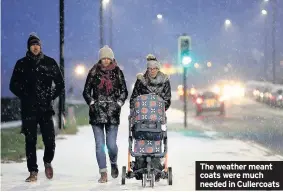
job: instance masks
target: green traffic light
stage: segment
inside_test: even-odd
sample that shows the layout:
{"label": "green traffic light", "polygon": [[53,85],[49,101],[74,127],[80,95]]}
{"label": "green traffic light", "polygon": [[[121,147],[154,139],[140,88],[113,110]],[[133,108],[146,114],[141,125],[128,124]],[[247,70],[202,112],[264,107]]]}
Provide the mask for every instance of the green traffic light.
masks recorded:
{"label": "green traffic light", "polygon": [[182,59],[182,63],[184,66],[188,65],[192,62],[192,58],[188,56],[184,56]]}

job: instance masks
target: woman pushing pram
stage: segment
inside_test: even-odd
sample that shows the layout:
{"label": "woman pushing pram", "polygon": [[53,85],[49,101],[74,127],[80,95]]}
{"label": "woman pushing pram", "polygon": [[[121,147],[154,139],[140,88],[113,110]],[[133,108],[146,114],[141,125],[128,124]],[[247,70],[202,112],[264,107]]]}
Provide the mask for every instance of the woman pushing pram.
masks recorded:
{"label": "woman pushing pram", "polygon": [[165,102],[165,110],[167,111],[171,104],[171,88],[169,79],[168,75],[165,74],[160,71],[160,64],[157,60],[155,56],[151,54],[150,53],[147,57],[147,69],[145,73],[141,73],[137,74],[137,78],[136,82],[134,86],[133,92],[130,99],[130,108],[132,109],[134,106],[134,102],[135,98],[141,95],[148,94],[155,94],[161,97]]}
{"label": "woman pushing pram", "polygon": [[[138,105],[145,105],[142,109],[147,111],[150,110],[152,115],[152,110],[157,110],[157,115],[153,116],[153,117],[161,119],[162,122],[159,124],[162,126],[162,130],[166,132],[164,128],[166,121],[165,111],[170,107],[171,101],[171,90],[169,78],[168,76],[160,71],[160,64],[157,60],[156,57],[151,54],[147,56],[147,69],[145,73],[140,73],[137,75],[137,79],[134,86],[133,92],[130,99],[130,107],[131,111],[130,118],[134,118],[134,121],[138,124],[136,120],[141,120],[137,116],[142,114],[137,114],[137,109]],[[140,142],[143,146],[147,146],[144,142],[148,141],[151,146],[153,146],[152,143],[158,143],[164,137],[157,139],[158,135],[156,131],[151,133],[137,132],[135,133],[143,133],[140,135],[133,135],[136,141]],[[159,181],[162,176],[161,172],[164,168],[161,162],[161,158],[151,156],[153,157],[150,159],[152,167],[157,170],[162,170],[154,173],[154,181]],[[135,162],[134,169],[137,170],[141,169],[147,166],[148,162],[147,157],[143,156],[135,156]],[[135,147],[134,151],[142,153],[145,148],[136,149],[139,148],[139,144],[135,142]],[[156,146],[151,148],[151,152],[156,154],[159,150],[159,147],[155,145]],[[144,180],[142,172],[141,174],[135,174],[136,179],[145,181]],[[147,106],[146,101],[142,101],[147,99],[152,100],[147,103],[151,107],[146,108]],[[147,124],[147,129],[154,125],[151,124]],[[141,125],[135,125],[138,130],[141,126]],[[152,103],[154,103],[155,109],[152,104]],[[143,137],[145,138],[143,141]]]}

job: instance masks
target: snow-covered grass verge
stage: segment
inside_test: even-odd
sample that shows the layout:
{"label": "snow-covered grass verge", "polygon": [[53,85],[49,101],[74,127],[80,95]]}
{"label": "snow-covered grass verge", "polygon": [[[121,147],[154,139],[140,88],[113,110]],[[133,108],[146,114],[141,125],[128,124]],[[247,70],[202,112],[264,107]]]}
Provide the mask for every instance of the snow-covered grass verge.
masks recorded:
{"label": "snow-covered grass verge", "polygon": [[[23,158],[25,158],[25,139],[24,135],[20,134],[21,127],[17,127],[16,128],[4,129],[1,130],[1,162],[4,163],[15,162],[19,162],[23,161]],[[88,123],[88,109],[87,105],[77,104],[74,105],[75,111],[75,117],[76,123],[72,123],[69,121],[67,121],[65,129],[61,130],[60,131],[59,135],[73,135],[77,134],[79,129],[78,126],[85,125],[89,124]],[[44,147],[42,140],[42,136],[38,134],[37,145],[37,149],[43,149]]]}
{"label": "snow-covered grass verge", "polygon": [[[21,128],[11,128],[13,129],[9,129],[1,130],[1,163],[5,163],[13,161],[20,162],[25,156],[25,137],[21,134],[20,133]],[[43,149],[43,144],[41,135],[38,136],[37,145],[37,149]]]}

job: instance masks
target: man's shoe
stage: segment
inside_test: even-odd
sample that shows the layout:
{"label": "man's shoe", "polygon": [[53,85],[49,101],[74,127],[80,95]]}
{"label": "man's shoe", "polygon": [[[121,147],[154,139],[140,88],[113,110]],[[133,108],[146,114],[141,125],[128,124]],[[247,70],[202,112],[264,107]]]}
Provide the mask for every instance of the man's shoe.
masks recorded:
{"label": "man's shoe", "polygon": [[107,176],[107,172],[102,172],[101,175],[100,179],[97,181],[100,183],[106,183],[108,180]]}
{"label": "man's shoe", "polygon": [[111,175],[113,178],[117,178],[119,174],[119,172],[117,164],[111,164]]}
{"label": "man's shoe", "polygon": [[53,177],[53,169],[51,163],[46,163],[44,164],[45,168],[45,174],[48,179],[52,179]]}
{"label": "man's shoe", "polygon": [[36,182],[37,180],[37,172],[30,172],[30,176],[24,181],[26,182]]}

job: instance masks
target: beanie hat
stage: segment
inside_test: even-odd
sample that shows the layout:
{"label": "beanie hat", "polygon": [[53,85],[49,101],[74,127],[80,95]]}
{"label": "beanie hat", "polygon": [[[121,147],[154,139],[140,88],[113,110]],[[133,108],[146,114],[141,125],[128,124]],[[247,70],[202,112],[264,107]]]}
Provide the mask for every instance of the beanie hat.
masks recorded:
{"label": "beanie hat", "polygon": [[153,60],[157,61],[156,57],[152,54],[148,54],[146,58],[147,60],[148,61]]}
{"label": "beanie hat", "polygon": [[104,46],[104,47],[99,50],[99,60],[106,58],[108,58],[112,60],[114,60],[114,54],[111,48],[107,45]]}
{"label": "beanie hat", "polygon": [[31,33],[28,39],[27,44],[27,49],[31,49],[29,48],[33,45],[36,44],[40,46],[41,46],[41,42],[39,38],[36,34],[37,33],[32,32],[34,33]]}
{"label": "beanie hat", "polygon": [[147,62],[147,68],[156,68],[160,69],[161,67],[160,63],[158,61],[154,60],[150,60],[148,61]]}

